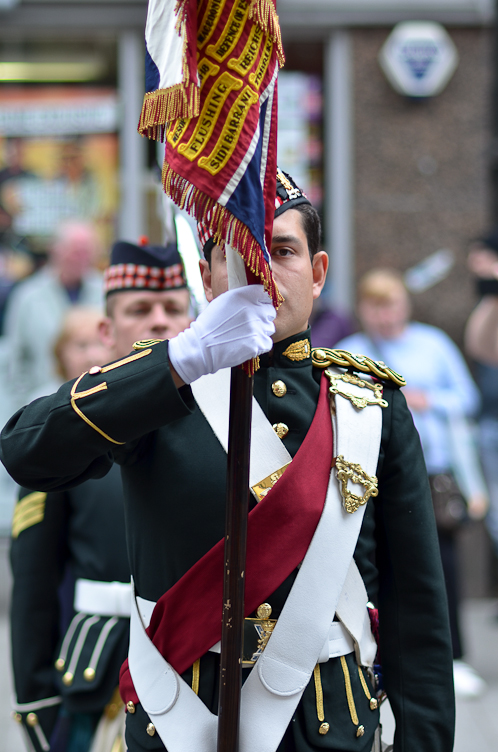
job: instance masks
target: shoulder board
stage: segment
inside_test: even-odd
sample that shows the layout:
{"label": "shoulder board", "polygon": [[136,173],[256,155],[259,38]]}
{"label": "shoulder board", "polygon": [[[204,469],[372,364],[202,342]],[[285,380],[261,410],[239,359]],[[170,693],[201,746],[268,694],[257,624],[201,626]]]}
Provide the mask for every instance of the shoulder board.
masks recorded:
{"label": "shoulder board", "polygon": [[364,373],[368,373],[377,378],[393,382],[396,386],[401,387],[406,386],[406,380],[399,374],[387,366],[381,361],[374,361],[366,356],[360,355],[354,355],[345,350],[340,349],[318,348],[313,348],[311,353],[313,366],[324,369],[330,366],[334,366],[341,367]]}
{"label": "shoulder board", "polygon": [[152,346],[160,343],[165,340],[159,339],[149,339],[147,340],[139,340],[133,344],[133,350],[137,351],[148,348]]}

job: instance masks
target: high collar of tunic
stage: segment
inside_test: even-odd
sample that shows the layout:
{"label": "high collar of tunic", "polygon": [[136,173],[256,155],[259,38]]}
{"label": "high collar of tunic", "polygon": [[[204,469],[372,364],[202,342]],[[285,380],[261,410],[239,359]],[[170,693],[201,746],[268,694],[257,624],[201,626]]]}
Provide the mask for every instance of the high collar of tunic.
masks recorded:
{"label": "high collar of tunic", "polygon": [[[260,356],[260,364],[261,368],[275,367],[276,368],[306,368],[311,366],[311,341],[310,328],[303,331],[274,344],[273,350]],[[288,355],[294,350],[293,345],[299,350],[304,349],[306,344],[301,347],[297,347],[300,343],[307,343],[307,357],[302,357],[299,359],[294,359]]]}

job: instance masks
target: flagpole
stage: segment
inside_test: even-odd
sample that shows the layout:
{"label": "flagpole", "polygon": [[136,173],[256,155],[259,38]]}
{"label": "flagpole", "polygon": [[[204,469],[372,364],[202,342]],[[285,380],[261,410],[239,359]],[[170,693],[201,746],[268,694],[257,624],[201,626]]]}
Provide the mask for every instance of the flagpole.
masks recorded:
{"label": "flagpole", "polygon": [[253,380],[241,367],[231,368],[230,412],[228,450],[224,572],[223,606],[220,669],[217,752],[238,752],[239,740],[244,610],[245,571],[248,511],[249,507],[249,470]]}

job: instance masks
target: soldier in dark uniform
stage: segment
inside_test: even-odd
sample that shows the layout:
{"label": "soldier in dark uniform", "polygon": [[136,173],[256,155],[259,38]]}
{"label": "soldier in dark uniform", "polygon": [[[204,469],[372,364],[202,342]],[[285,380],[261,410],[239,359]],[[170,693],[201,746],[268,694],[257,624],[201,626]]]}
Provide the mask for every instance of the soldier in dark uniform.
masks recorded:
{"label": "soldier in dark uniform", "polygon": [[[203,633],[213,611],[217,621],[222,601],[207,609],[201,604],[202,591],[188,590],[190,572],[202,570],[204,560],[224,534],[226,454],[196,402],[190,384],[204,375],[260,355],[262,365],[255,375],[255,397],[304,478],[312,480],[318,456],[301,467],[298,450],[305,445],[317,407],[323,366],[333,363],[346,367],[348,379],[357,371],[385,375],[381,442],[377,468],[378,496],[369,500],[354,558],[369,597],[379,609],[381,658],[385,685],[396,720],[395,752],[450,752],[453,746],[454,714],[451,649],[445,594],[429,489],[420,443],[402,393],[395,386],[396,377],[384,366],[335,351],[311,351],[307,323],[313,302],[323,287],[327,265],[326,255],[319,251],[319,217],[290,178],[279,174],[272,248],[273,273],[285,300],[273,326],[269,298],[256,286],[227,292],[227,273],[222,249],[208,241],[208,260],[201,265],[209,305],[189,330],[167,342],[137,342],[131,355],[104,369],[93,369],[77,381],[66,384],[56,394],[22,409],[9,422],[2,432],[2,459],[10,473],[26,485],[46,490],[63,489],[106,474],[116,461],[122,468],[131,571],[140,608],[157,601],[147,634],[156,646],[176,640],[181,650],[188,637]],[[321,749],[367,752],[375,748],[379,714],[372,674],[359,665],[354,648],[324,662],[312,674],[278,748],[279,752],[310,752]],[[122,671],[121,692],[127,706],[126,742],[130,752],[165,748],[155,725],[176,699],[164,701],[154,724],[144,709],[125,666]],[[180,674],[211,711],[216,713],[219,655],[205,651],[192,655]],[[275,585],[266,598],[277,621],[291,596],[297,568]],[[193,609],[191,620],[162,629],[176,615],[158,607],[177,591],[183,593],[177,604]],[[261,555],[279,543],[279,522],[261,545]],[[183,719],[181,732],[188,734],[198,719],[194,714]],[[263,744],[265,727],[255,729]],[[206,737],[205,750],[213,748]],[[182,749],[168,745],[169,752]],[[180,696],[186,685],[180,682]]]}
{"label": "soldier in dark uniform", "polygon": [[[11,560],[14,579],[11,610],[12,653],[16,696],[14,715],[36,752],[84,752],[89,749],[101,720],[97,750],[104,752],[120,735],[120,715],[124,719],[123,706],[117,690],[119,670],[127,655],[129,636],[130,571],[126,549],[123,492],[119,469],[116,465],[106,476],[63,491],[42,492],[21,488],[14,514],[11,550]],[[98,363],[95,358],[125,357],[136,339],[173,336],[190,324],[189,296],[179,254],[174,244],[161,248],[118,242],[113,249],[110,266],[106,273],[108,316],[100,320],[101,336],[109,347],[98,346],[99,312],[74,309],[70,314],[55,348],[60,372],[65,379],[74,378]],[[116,286],[115,269],[124,263],[147,266],[157,282],[152,289],[145,287],[146,277],[136,278],[134,288]]]}

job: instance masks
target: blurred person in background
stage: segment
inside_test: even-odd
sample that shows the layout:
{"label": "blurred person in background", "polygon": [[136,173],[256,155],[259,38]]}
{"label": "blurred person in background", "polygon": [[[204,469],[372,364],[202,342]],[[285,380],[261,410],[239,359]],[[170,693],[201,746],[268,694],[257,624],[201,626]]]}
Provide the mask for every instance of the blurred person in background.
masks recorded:
{"label": "blurred person in background", "polygon": [[0,170],[0,336],[3,332],[3,317],[7,298],[15,284],[33,272],[34,262],[24,239],[13,231],[13,203],[9,199],[13,192],[12,187],[21,180],[32,177],[32,173],[23,168],[23,138],[8,138],[3,140],[4,150],[4,165]]}
{"label": "blurred person in background", "polygon": [[113,354],[102,342],[99,328],[103,318],[103,312],[96,308],[87,307],[76,305],[68,310],[64,317],[61,330],[54,344],[53,351],[56,367],[54,377],[34,391],[29,397],[29,401],[53,393],[66,381],[77,377],[92,365],[106,362]]}
{"label": "blurred person in background", "polygon": [[87,167],[85,157],[84,142],[82,138],[76,138],[65,143],[62,147],[60,155],[60,161],[59,174],[56,179],[64,190],[65,208],[69,216],[77,216],[86,220],[95,220],[101,213],[101,208],[105,203],[101,187]]}
{"label": "blurred person in background", "polygon": [[32,173],[23,168],[23,138],[10,138],[5,141],[4,167],[0,169],[0,235],[12,228],[12,211],[8,195],[10,186],[20,179],[26,177],[31,177]]}
{"label": "blurred person in background", "polygon": [[477,291],[481,299],[478,305],[470,317],[466,328],[465,339],[466,352],[476,362],[476,379],[482,394],[482,404],[479,425],[479,435],[480,453],[490,497],[490,506],[486,519],[486,525],[492,541],[496,560],[498,563],[498,326],[498,227],[488,235],[472,242],[469,249],[468,264],[469,270],[475,275],[477,283]]}
{"label": "blurred person in background", "polygon": [[468,258],[468,268],[478,279],[478,290],[481,300],[470,316],[467,325],[465,335],[465,345],[468,355],[477,361],[492,366],[498,366],[498,227],[493,232],[481,239],[475,240],[470,246]]}
{"label": "blurred person in background", "polygon": [[321,347],[334,348],[337,342],[353,333],[355,330],[354,324],[349,316],[336,310],[335,308],[331,307],[320,298],[314,301],[312,315],[310,319],[311,333],[311,341],[312,347]]}
{"label": "blurred person in background", "polygon": [[363,331],[341,340],[335,347],[369,356],[374,360],[386,362],[406,378],[407,385],[403,390],[420,437],[428,472],[433,501],[448,599],[454,662],[455,693],[462,697],[476,697],[485,690],[485,683],[469,665],[462,660],[463,652],[458,611],[459,603],[456,541],[455,532],[466,516],[477,519],[484,517],[488,502],[486,489],[466,419],[476,414],[479,407],[479,394],[460,352],[451,339],[441,330],[429,325],[410,321],[411,309],[409,296],[400,273],[391,269],[373,269],[361,279],[358,288],[358,316]]}
{"label": "blurred person in background", "polygon": [[55,365],[53,346],[66,311],[74,304],[101,308],[103,302],[102,289],[102,276],[95,268],[99,244],[95,229],[91,224],[73,221],[60,226],[50,250],[47,264],[29,278],[21,282],[12,292],[7,303],[4,330],[8,345],[8,379],[16,406],[24,404],[30,394],[55,377]]}
{"label": "blurred person in background", "polygon": [[[11,615],[12,656],[16,697],[14,715],[27,739],[27,748],[42,752],[123,752],[124,708],[117,689],[119,670],[127,655],[131,590],[125,536],[123,494],[119,467],[115,464],[106,476],[65,491],[42,493],[21,488],[13,519],[11,553],[13,584]],[[106,272],[107,316],[77,306],[68,312],[54,347],[59,380],[46,383],[33,398],[54,391],[64,381],[77,378],[86,371],[101,371],[101,365],[113,358],[126,358],[136,341],[174,337],[190,324],[190,297],[175,243],[163,248],[117,242],[113,249],[110,268]],[[136,275],[132,288],[125,286],[123,276],[115,273],[125,264],[148,269],[158,286],[147,290],[147,279]]]}

